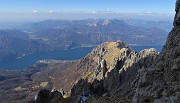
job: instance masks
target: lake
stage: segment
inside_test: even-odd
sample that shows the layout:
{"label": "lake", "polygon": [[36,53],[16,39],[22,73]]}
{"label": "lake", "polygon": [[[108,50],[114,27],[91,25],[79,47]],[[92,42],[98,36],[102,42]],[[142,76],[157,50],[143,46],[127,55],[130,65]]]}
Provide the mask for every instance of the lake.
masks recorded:
{"label": "lake", "polygon": [[21,69],[27,67],[35,63],[39,60],[49,59],[60,60],[76,60],[80,59],[84,57],[89,53],[92,51],[93,47],[81,47],[83,48],[79,48],[67,50],[59,50],[55,51],[41,52],[28,55],[24,56],[23,57],[12,60],[9,61],[4,63],[0,63],[0,69],[8,69],[6,70]]}
{"label": "lake", "polygon": [[[61,50],[55,51],[41,52],[33,54],[23,56],[23,57],[12,60],[9,61],[4,63],[0,63],[0,70],[2,69],[11,70],[18,69],[22,69],[26,67],[30,66],[35,63],[39,60],[49,59],[60,60],[77,60],[82,58],[86,56],[86,55],[92,51],[93,47],[81,47],[83,48],[79,48],[68,50]],[[141,50],[149,48],[155,48],[159,51],[161,51],[162,47],[163,46],[129,46],[133,49],[138,52]]]}

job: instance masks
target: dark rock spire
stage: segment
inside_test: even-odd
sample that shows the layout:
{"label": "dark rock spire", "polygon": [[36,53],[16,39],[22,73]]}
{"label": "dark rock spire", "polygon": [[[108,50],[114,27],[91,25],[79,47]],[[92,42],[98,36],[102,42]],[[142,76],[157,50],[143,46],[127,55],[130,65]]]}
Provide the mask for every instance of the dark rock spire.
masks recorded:
{"label": "dark rock spire", "polygon": [[177,0],[176,3],[176,8],[175,9],[176,13],[174,19],[174,26],[179,26],[180,24],[180,0]]}

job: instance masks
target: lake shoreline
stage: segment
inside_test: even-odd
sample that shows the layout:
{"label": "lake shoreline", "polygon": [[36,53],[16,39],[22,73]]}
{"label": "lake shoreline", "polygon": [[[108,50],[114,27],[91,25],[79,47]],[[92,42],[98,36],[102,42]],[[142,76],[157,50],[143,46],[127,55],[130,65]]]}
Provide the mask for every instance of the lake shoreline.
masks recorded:
{"label": "lake shoreline", "polygon": [[[34,64],[40,60],[78,60],[84,57],[94,49],[94,45],[93,47],[86,47],[74,48],[63,50],[58,50],[46,51],[40,52],[29,54],[28,55],[24,54],[20,57],[14,59],[4,63],[5,62],[1,63],[0,64],[0,70],[10,70],[23,69],[28,67]],[[150,48],[154,48],[157,49],[158,52],[160,52],[163,46],[128,46],[137,52],[141,52],[139,51]]]}

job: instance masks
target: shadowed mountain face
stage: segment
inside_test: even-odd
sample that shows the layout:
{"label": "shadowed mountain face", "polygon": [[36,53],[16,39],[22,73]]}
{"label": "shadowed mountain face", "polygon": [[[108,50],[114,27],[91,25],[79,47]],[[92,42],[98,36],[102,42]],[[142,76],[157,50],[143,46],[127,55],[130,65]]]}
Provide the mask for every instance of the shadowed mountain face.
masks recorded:
{"label": "shadowed mountain face", "polygon": [[[180,16],[180,0],[176,0],[176,14],[174,20],[174,27],[170,33],[167,40],[162,52],[158,54],[155,49],[150,49],[144,50],[139,53],[135,52],[129,48],[121,41],[105,43],[99,46],[92,51],[87,57],[80,61],[74,73],[72,73],[73,77],[79,78],[79,81],[75,82],[75,84],[71,90],[71,96],[67,99],[73,100],[74,103],[77,103],[77,100],[84,100],[79,96],[83,96],[86,100],[87,103],[148,103],[180,103],[180,64],[179,66],[180,59],[180,54],[179,56],[180,50],[180,36],[180,22],[179,24]],[[42,103],[39,99],[43,99],[39,94],[36,103]],[[50,98],[50,99],[62,99],[64,98],[55,96]]]}

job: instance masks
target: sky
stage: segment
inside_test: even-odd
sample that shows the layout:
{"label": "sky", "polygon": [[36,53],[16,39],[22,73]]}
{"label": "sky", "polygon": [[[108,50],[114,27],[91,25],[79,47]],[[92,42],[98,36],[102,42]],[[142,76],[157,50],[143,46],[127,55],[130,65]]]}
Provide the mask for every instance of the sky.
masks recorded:
{"label": "sky", "polygon": [[50,18],[56,18],[60,16],[61,14],[62,18],[66,18],[70,16],[77,15],[74,17],[80,17],[85,16],[84,13],[88,13],[90,14],[86,16],[88,17],[92,13],[97,15],[97,13],[102,13],[100,14],[107,13],[127,13],[140,14],[138,13],[145,14],[170,14],[174,14],[175,0],[0,0],[0,19],[15,18],[36,18],[34,17],[42,18],[46,16]]}

